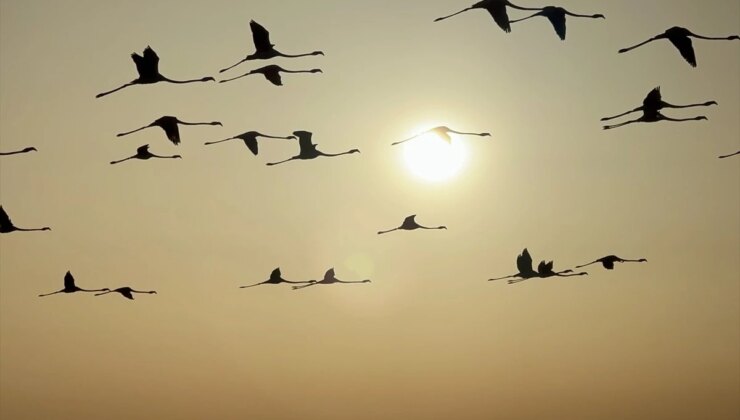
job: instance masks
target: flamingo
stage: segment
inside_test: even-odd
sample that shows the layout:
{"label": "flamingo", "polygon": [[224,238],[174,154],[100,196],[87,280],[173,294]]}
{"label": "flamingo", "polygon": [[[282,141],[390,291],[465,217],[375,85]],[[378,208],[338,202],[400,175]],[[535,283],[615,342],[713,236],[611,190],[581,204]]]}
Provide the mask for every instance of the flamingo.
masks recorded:
{"label": "flamingo", "polygon": [[514,23],[526,20],[538,16],[544,16],[550,21],[557,34],[561,40],[565,40],[566,36],[566,14],[573,17],[590,18],[597,19],[595,18],[607,19],[603,14],[584,15],[572,13],[561,7],[547,6],[540,11],[530,16],[515,20],[511,20],[510,23]]}
{"label": "flamingo", "polygon": [[293,134],[298,137],[300,150],[299,154],[283,161],[267,163],[268,166],[278,165],[293,160],[308,160],[320,157],[321,156],[328,157],[332,157],[356,153],[360,153],[360,150],[354,149],[344,152],[335,154],[329,154],[319,151],[316,144],[312,143],[312,137],[313,133],[306,131],[294,131]]}
{"label": "flamingo", "polygon": [[284,137],[267,135],[260,133],[256,131],[250,131],[222,140],[203,143],[206,145],[211,145],[220,143],[236,139],[242,140],[246,146],[255,156],[258,155],[258,137],[261,137],[275,139],[297,139],[297,136],[290,136]]}
{"label": "flamingo", "polygon": [[658,111],[644,110],[642,116],[636,119],[625,122],[620,124],[604,126],[603,129],[607,130],[616,128],[635,123],[649,123],[661,121],[682,122],[689,121],[708,120],[708,118],[704,116],[699,116],[690,118],[678,119],[670,118],[665,116]]}
{"label": "flamingo", "polygon": [[134,299],[133,293],[150,294],[157,294],[157,291],[138,291],[133,289],[129,287],[123,287],[112,290],[108,290],[101,293],[96,294],[93,296],[99,296],[115,292],[119,293],[123,296],[131,300],[135,300]]}
{"label": "flamingo", "polygon": [[432,133],[436,134],[439,137],[449,143],[453,140],[449,134],[452,133],[460,135],[468,135],[475,136],[488,137],[492,134],[485,132],[481,133],[461,132],[453,130],[448,127],[444,126],[438,126],[425,131],[407,139],[390,144],[395,145],[401,144],[427,134]]}
{"label": "flamingo", "polygon": [[312,283],[301,286],[293,286],[292,289],[295,290],[317,285],[325,284],[346,283],[344,284],[359,283],[369,283],[372,281],[368,279],[357,281],[346,281],[340,280],[335,277],[335,273],[334,268],[330,268],[325,274],[323,279],[319,281],[313,281]]}
{"label": "flamingo", "polygon": [[34,147],[27,147],[21,150],[8,152],[0,152],[0,156],[4,156],[18,154],[28,153],[33,151],[34,152],[38,150]]}
{"label": "flamingo", "polygon": [[209,122],[199,122],[193,123],[181,121],[177,117],[171,116],[164,116],[159,118],[150,124],[131,131],[117,134],[117,137],[121,137],[146,129],[146,128],[158,126],[164,130],[168,138],[173,144],[178,145],[180,142],[180,137],[178,124],[185,125],[201,125],[222,126],[222,123],[217,121]]}
{"label": "flamingo", "polygon": [[263,60],[278,57],[284,57],[291,58],[309,56],[324,55],[323,51],[316,51],[309,53],[293,55],[284,54],[276,50],[270,40],[269,35],[269,31],[261,25],[252,19],[250,25],[253,41],[256,51],[235,64],[223,69],[219,70],[220,73],[227,71],[249,60]]}
{"label": "flamingo", "polygon": [[111,291],[107,288],[99,289],[83,289],[76,286],[74,278],[70,271],[67,271],[64,277],[64,288],[58,291],[50,293],[37,295],[40,297],[44,297],[60,293],[90,292],[94,292]]}
{"label": "flamingo", "polygon": [[643,105],[626,112],[614,116],[602,118],[601,121],[606,121],[621,117],[639,111],[646,111],[655,112],[665,108],[673,108],[677,109],[704,106],[718,105],[716,101],[709,101],[702,103],[683,105],[674,105],[663,101],[659,85],[646,95],[643,101]]}
{"label": "flamingo", "polygon": [[479,9],[483,9],[487,10],[499,27],[507,33],[511,32],[510,23],[506,8],[507,6],[515,9],[529,11],[538,11],[542,9],[538,8],[526,8],[515,5],[506,0],[484,0],[478,2],[467,8],[453,14],[435,19],[434,22],[441,21],[470,10]]}
{"label": "flamingo", "polygon": [[156,155],[150,152],[149,151],[149,144],[144,145],[139,147],[136,154],[127,158],[115,161],[110,162],[111,165],[120,163],[128,160],[133,159],[147,160],[151,158],[172,159],[179,159],[183,158],[179,155],[165,156]]}
{"label": "flamingo", "polygon": [[130,86],[138,84],[151,84],[161,82],[166,82],[178,84],[183,84],[197,82],[215,81],[214,77],[205,77],[198,79],[186,80],[182,81],[170,79],[160,74],[158,68],[159,58],[154,50],[148,45],[143,53],[143,56],[133,52],[131,56],[135,63],[138,74],[138,78],[115,89],[96,95],[96,99],[105,96]]}
{"label": "flamingo", "polygon": [[47,227],[27,229],[14,226],[10,218],[1,205],[0,208],[0,233],[10,233],[16,231],[50,231],[52,228]]}
{"label": "flamingo", "polygon": [[626,259],[621,258],[615,255],[609,255],[593,261],[587,264],[579,265],[574,268],[580,268],[588,266],[597,263],[601,263],[605,269],[609,270],[613,270],[616,262],[622,263],[629,262],[639,262],[637,263],[647,262],[647,259],[641,258],[636,260]]}
{"label": "flamingo", "polygon": [[566,270],[559,272],[555,272],[553,269],[554,265],[553,261],[548,262],[542,261],[538,266],[538,271],[536,271],[532,268],[533,260],[527,248],[525,248],[521,254],[517,256],[516,263],[519,272],[515,274],[503,277],[489,279],[489,281],[494,281],[508,279],[508,284],[512,284],[533,278],[546,278],[555,276],[562,277],[567,277],[587,275],[585,272],[578,273],[574,273],[573,270]]}
{"label": "flamingo", "polygon": [[412,215],[405,218],[403,222],[399,227],[392,229],[384,231],[378,231],[378,235],[384,234],[398,230],[409,230],[409,231],[418,229],[435,230],[447,229],[447,227],[445,226],[431,227],[427,227],[419,225],[415,220],[416,215]]}
{"label": "flamingo", "polygon": [[266,284],[278,284],[283,283],[296,284],[311,283],[315,283],[315,280],[303,281],[289,281],[282,278],[280,268],[275,268],[271,273],[269,279],[259,283],[251,285],[245,286],[240,286],[240,288],[249,288]]}
{"label": "flamingo", "polygon": [[740,155],[740,151],[727,155],[719,156],[720,159],[723,159],[731,157],[738,155]]}
{"label": "flamingo", "polygon": [[696,67],[697,63],[692,41],[690,37],[707,40],[740,40],[740,36],[736,35],[725,37],[708,37],[695,34],[683,27],[673,27],[660,34],[655,36],[643,42],[628,48],[620,49],[618,53],[625,53],[654,41],[664,39],[668,39],[679,51],[682,56],[692,67]]}
{"label": "flamingo", "polygon": [[268,65],[251,71],[242,75],[232,78],[219,81],[219,83],[223,83],[235,80],[253,74],[261,74],[275,86],[283,86],[280,72],[291,73],[323,73],[321,69],[301,70],[287,70],[279,66],[280,65]]}

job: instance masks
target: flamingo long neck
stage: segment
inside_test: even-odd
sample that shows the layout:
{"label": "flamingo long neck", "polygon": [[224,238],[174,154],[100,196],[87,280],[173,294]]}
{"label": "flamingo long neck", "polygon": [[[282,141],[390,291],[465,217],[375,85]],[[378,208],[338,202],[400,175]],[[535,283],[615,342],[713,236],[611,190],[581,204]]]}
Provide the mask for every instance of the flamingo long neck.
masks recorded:
{"label": "flamingo long neck", "polygon": [[117,134],[117,137],[120,137],[132,134],[145,129],[151,127],[151,125],[147,125],[134,130]]}
{"label": "flamingo long neck", "polygon": [[317,152],[318,154],[322,156],[329,157],[334,157],[349,154],[354,153],[351,151],[349,151],[335,154],[331,154],[318,151]]}
{"label": "flamingo long neck", "polygon": [[608,117],[602,118],[601,121],[606,121],[618,118],[624,116],[628,115],[635,112],[641,111],[645,108],[641,106],[641,107],[634,108],[634,109],[620,114]]}
{"label": "flamingo long neck", "polygon": [[685,105],[675,105],[664,102],[662,103],[663,107],[680,109],[681,108],[687,108],[705,106],[709,106],[712,104],[706,103],[701,103]]}
{"label": "flamingo long neck", "polygon": [[128,160],[135,159],[138,157],[136,156],[132,156],[127,158],[115,161],[111,161],[110,164],[117,164]]}
{"label": "flamingo long neck", "polygon": [[740,155],[740,151],[737,152],[732,154],[721,156],[718,158],[723,159],[731,157],[738,155]]}
{"label": "flamingo long neck", "polygon": [[636,45],[619,50],[619,53],[625,53],[635,49],[649,43],[657,40],[662,38],[659,35],[658,37],[654,37]]}
{"label": "flamingo long neck", "polygon": [[508,1],[505,1],[506,6],[516,9],[520,10],[531,11],[540,11],[543,9],[539,8],[528,8],[515,5]]}
{"label": "flamingo long neck", "polygon": [[465,12],[471,10],[475,9],[475,7],[469,7],[453,14],[442,17],[435,19],[435,22],[447,19]]}
{"label": "flamingo long neck", "polygon": [[699,39],[708,40],[730,40],[731,37],[711,37],[703,36],[692,33],[691,32],[691,36]]}
{"label": "flamingo long neck", "polygon": [[235,64],[220,70],[219,69],[219,73],[222,73],[227,71],[249,60],[253,58],[250,56],[247,57],[241,60]]}
{"label": "flamingo long neck", "polygon": [[123,85],[115,89],[105,92],[96,95],[96,98],[100,98],[108,95],[138,83],[134,81]]}
{"label": "flamingo long neck", "polygon": [[295,156],[288,159],[282,161],[267,163],[268,166],[272,166],[285,163],[300,158],[299,156]]}
{"label": "flamingo long neck", "polygon": [[280,52],[276,52],[278,56],[289,58],[295,58],[308,56],[319,55],[318,52],[306,53],[293,55],[289,54],[285,54]]}
{"label": "flamingo long neck", "polygon": [[256,73],[253,72],[251,71],[249,72],[239,76],[219,81],[219,83],[223,83],[228,82],[242,78]]}
{"label": "flamingo long neck", "polygon": [[232,137],[232,138],[225,139],[217,141],[203,143],[206,145],[209,145],[216,144],[232,140],[236,139],[236,137]]}
{"label": "flamingo long neck", "polygon": [[30,150],[26,151],[27,150],[18,150],[20,151],[4,152],[0,152],[0,156],[11,155],[19,154],[24,153],[30,152]]}
{"label": "flamingo long neck", "polygon": [[44,228],[17,228],[14,230],[19,231],[41,231],[50,230],[50,228],[46,227],[42,227]]}
{"label": "flamingo long neck", "polygon": [[176,80],[170,79],[164,76],[161,76],[161,81],[177,84],[184,84],[198,82],[203,82],[207,81],[202,78],[200,79],[178,80]]}
{"label": "flamingo long neck", "polygon": [[45,294],[41,294],[37,296],[39,297],[43,297],[52,295],[65,292],[63,291],[65,290],[60,290],[58,291]]}

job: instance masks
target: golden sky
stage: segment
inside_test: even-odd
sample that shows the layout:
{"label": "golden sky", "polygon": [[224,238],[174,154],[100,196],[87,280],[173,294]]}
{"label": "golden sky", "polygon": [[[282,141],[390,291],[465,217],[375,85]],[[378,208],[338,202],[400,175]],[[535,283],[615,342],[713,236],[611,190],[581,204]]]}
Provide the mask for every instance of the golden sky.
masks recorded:
{"label": "golden sky", "polygon": [[[53,232],[4,234],[0,239],[0,417],[10,419],[375,419],[728,419],[740,417],[740,165],[716,157],[740,149],[740,42],[694,41],[700,66],[693,70],[665,40],[622,55],[616,52],[679,24],[703,35],[724,36],[740,33],[740,4],[733,0],[567,0],[560,5],[576,13],[605,13],[607,20],[568,19],[568,41],[561,42],[543,17],[518,24],[505,35],[484,11],[473,11],[437,24],[432,20],[470,5],[467,0],[337,0],[225,1],[0,0],[0,151],[36,146],[39,153],[1,158],[0,202],[19,226],[52,226]],[[286,76],[280,89],[255,76],[224,84],[135,86],[99,100],[93,96],[136,77],[130,54],[150,45],[159,53],[161,73],[173,78],[213,76],[251,51],[250,18],[266,26],[279,50],[290,53],[324,50],[325,57],[273,60],[289,69],[322,68],[324,74]],[[389,144],[442,123],[462,131],[489,131],[492,138],[460,138],[469,154],[465,168],[446,182],[425,182],[409,173],[401,148]],[[512,287],[485,279],[515,273],[515,256],[527,246],[536,260],[553,259],[560,270],[613,253],[628,258],[648,258],[649,264],[625,264],[610,272],[594,266],[586,278],[531,280]],[[599,118],[636,107],[651,88],[660,85],[666,101],[680,104],[716,100],[720,106],[664,113],[676,116],[707,115],[709,122],[644,124],[603,132]],[[284,136],[295,130],[310,130],[322,151],[363,150],[359,155],[264,166],[296,154],[296,144],[287,141],[263,142],[257,158],[238,142],[206,147],[202,144],[251,130]],[[59,289],[67,269],[87,288],[128,286],[160,292],[128,301],[120,296],[58,295],[41,299],[36,295]],[[317,279],[332,266],[342,280],[372,278],[371,284],[319,286],[293,292],[287,285],[238,289],[265,279],[278,265],[288,280]],[[158,128],[117,139],[114,134],[145,125],[164,114],[190,121],[222,121],[223,127],[183,127],[181,146],[172,146]],[[447,225],[448,231],[415,231],[376,236],[412,213],[428,225]],[[147,142],[156,154],[182,154],[179,161],[135,161],[109,166]],[[253,61],[231,71],[233,76],[267,63]],[[522,7],[547,5],[521,0]]]}

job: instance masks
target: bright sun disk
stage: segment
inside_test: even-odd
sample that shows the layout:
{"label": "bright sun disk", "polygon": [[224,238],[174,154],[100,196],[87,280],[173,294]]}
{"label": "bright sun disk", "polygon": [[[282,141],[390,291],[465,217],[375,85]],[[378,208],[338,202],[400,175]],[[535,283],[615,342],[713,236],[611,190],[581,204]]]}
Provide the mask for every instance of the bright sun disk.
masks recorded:
{"label": "bright sun disk", "polygon": [[454,139],[449,143],[433,133],[427,133],[405,143],[403,154],[407,168],[416,176],[427,181],[436,182],[447,180],[459,173],[467,159],[467,151],[463,143],[458,139]]}

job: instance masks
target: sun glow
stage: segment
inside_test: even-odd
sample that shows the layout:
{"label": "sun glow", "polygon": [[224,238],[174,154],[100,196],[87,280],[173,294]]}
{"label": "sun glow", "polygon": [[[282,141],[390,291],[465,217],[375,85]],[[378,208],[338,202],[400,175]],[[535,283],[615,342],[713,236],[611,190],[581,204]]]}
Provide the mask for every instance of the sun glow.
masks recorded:
{"label": "sun glow", "polygon": [[463,142],[455,138],[449,143],[433,133],[427,133],[405,143],[403,153],[405,163],[410,172],[420,178],[430,182],[439,182],[447,180],[459,173],[467,160],[467,151]]}

